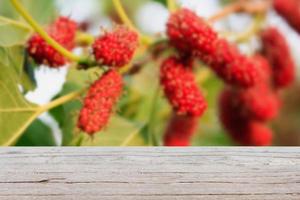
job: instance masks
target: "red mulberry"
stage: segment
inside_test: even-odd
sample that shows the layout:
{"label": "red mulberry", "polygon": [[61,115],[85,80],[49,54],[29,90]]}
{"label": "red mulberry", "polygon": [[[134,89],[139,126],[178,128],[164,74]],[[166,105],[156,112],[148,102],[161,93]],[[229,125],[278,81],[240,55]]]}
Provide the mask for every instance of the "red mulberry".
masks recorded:
{"label": "red mulberry", "polygon": [[176,110],[178,114],[184,114],[192,116],[201,116],[205,110],[207,106],[207,104],[196,83],[194,76],[192,72],[191,67],[183,65],[180,60],[174,57],[170,57],[163,62],[161,66],[160,72],[160,76],[161,84],[163,87],[165,94],[175,110]]}
{"label": "red mulberry", "polygon": [[83,107],[80,113],[78,123],[78,127],[82,130],[91,135],[101,130],[107,124],[111,114],[114,106],[121,95],[123,87],[123,83],[122,78],[115,70],[110,70],[103,75],[100,79],[93,83],[88,92],[85,98]]}
{"label": "red mulberry", "polygon": [[230,92],[232,100],[235,104],[241,115],[243,115],[247,118],[249,118],[260,121],[268,121],[277,117],[279,111],[280,103],[278,96],[269,88],[265,85],[262,84],[258,86],[248,89],[241,90],[243,89],[230,89],[229,93]]}
{"label": "red mulberry", "polygon": [[300,32],[300,12],[299,7],[300,9],[300,1],[298,0],[274,0],[273,3],[273,5],[278,14],[282,16],[299,34]]}
{"label": "red mulberry", "polygon": [[295,65],[293,60],[287,43],[285,39],[281,33],[275,28],[269,28],[263,32],[261,36],[263,45],[263,53],[268,59],[271,66],[272,66],[273,80],[274,87],[278,89],[286,87],[290,85],[294,81],[295,77]]}
{"label": "red mulberry", "polygon": [[246,116],[242,114],[241,107],[235,103],[234,98],[233,99],[229,90],[225,90],[221,95],[219,104],[220,114],[220,119],[223,126],[234,140],[241,145],[254,146],[264,146],[271,145],[272,141],[272,132],[266,125],[261,122],[257,122],[257,121]]}
{"label": "red mulberry", "polygon": [[110,66],[121,67],[129,63],[133,56],[136,49],[138,45],[138,35],[137,33],[126,28],[121,26],[116,28],[113,32],[107,32],[102,36],[97,39],[93,45],[93,52],[96,59],[101,64]]}
{"label": "red mulberry", "polygon": [[[37,64],[43,64],[47,65],[51,67],[59,67],[65,65],[67,61],[67,59],[52,47],[39,35],[35,34],[29,39],[27,50],[30,56],[34,59]],[[56,41],[64,47],[69,50],[73,49],[75,45],[75,39],[77,24],[73,21],[65,17],[59,17],[53,24],[48,27],[47,31],[50,36]]]}
{"label": "red mulberry", "polygon": [[186,52],[190,52],[195,50],[210,54],[214,51],[214,47],[213,42],[217,39],[217,35],[214,31],[203,19],[199,17],[193,12],[187,9],[183,8],[171,14],[167,24],[167,33],[169,37],[172,44],[181,51]]}
{"label": "red mulberry", "polygon": [[189,146],[191,138],[195,132],[197,127],[197,117],[186,116],[182,115],[173,114],[173,115],[166,130],[164,137],[164,145],[167,146]]}
{"label": "red mulberry", "polygon": [[210,55],[206,55],[206,56],[202,54],[202,60],[208,64],[215,72],[220,78],[230,85],[242,87],[251,87],[255,85],[259,81],[259,77],[257,68],[254,62],[248,57],[242,55],[236,47],[225,40],[221,39],[216,44],[216,50]]}

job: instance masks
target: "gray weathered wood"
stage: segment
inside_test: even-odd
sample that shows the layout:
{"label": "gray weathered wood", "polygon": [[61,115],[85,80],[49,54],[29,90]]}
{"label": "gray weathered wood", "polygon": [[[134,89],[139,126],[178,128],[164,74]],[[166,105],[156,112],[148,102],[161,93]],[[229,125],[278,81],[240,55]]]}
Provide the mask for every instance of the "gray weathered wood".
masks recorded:
{"label": "gray weathered wood", "polygon": [[233,199],[252,200],[300,200],[300,148],[0,148],[0,200],[30,200],[34,199],[57,200],[82,199],[87,200],[110,199],[120,199],[124,200],[135,199],[143,200],[148,199],[152,200],[163,199],[179,199],[190,200],[194,199],[207,200],[229,200]]}

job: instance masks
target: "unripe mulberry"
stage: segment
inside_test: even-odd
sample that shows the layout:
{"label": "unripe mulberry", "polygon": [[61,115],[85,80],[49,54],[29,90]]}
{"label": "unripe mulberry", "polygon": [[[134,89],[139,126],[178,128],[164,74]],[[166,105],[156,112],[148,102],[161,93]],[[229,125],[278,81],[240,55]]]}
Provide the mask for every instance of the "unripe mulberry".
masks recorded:
{"label": "unripe mulberry", "polygon": [[164,135],[164,145],[167,146],[189,146],[191,138],[195,132],[196,131],[198,118],[196,117],[181,115],[173,114],[173,115],[169,123]]}
{"label": "unripe mulberry", "polygon": [[290,26],[294,28],[299,34],[300,32],[300,11],[299,9],[300,5],[300,1],[298,0],[273,0],[273,4],[274,8],[277,12],[280,15],[288,22]]}
{"label": "unripe mulberry", "polygon": [[167,23],[167,33],[172,45],[179,49],[180,51],[187,52],[191,52],[195,50],[210,54],[215,50],[213,44],[217,38],[217,34],[205,21],[205,20],[196,15],[193,11],[183,8],[171,14],[171,15]]}
{"label": "unripe mulberry", "polygon": [[138,46],[138,35],[136,32],[132,31],[125,27],[121,26],[110,32],[105,32],[103,36],[101,36],[94,42],[93,47],[93,51],[95,58],[99,63],[104,65],[117,67],[121,67],[129,63],[133,57],[134,53]]}
{"label": "unripe mulberry", "polygon": [[[30,39],[27,46],[27,50],[29,54],[34,60],[38,64],[44,64],[54,68],[63,66],[67,63],[67,59],[52,47],[38,34],[34,34]],[[77,26],[76,22],[73,21],[66,17],[59,17],[54,23],[47,28],[47,31],[50,36],[51,37],[65,48],[68,50],[72,50],[75,45],[75,38]]]}
{"label": "unripe mulberry", "polygon": [[92,84],[85,98],[83,107],[80,113],[78,123],[78,127],[82,130],[91,135],[97,132],[102,130],[107,124],[111,115],[113,109],[117,101],[121,95],[123,87],[123,83],[121,75],[114,70],[110,70],[100,77],[97,81]]}
{"label": "unripe mulberry", "polygon": [[212,54],[208,55],[199,54],[201,59],[210,66],[219,77],[225,82],[230,85],[241,87],[251,87],[259,82],[259,73],[255,64],[250,58],[246,56],[241,54],[237,48],[232,44],[225,40],[221,39],[216,43],[216,50]]}
{"label": "unripe mulberry", "polygon": [[254,146],[262,146],[271,145],[272,141],[272,131],[265,124],[261,122],[257,122],[256,120],[252,119],[248,116],[243,115],[241,109],[240,105],[235,104],[234,97],[233,99],[229,90],[226,90],[221,94],[219,104],[220,120],[223,126],[228,133],[233,139],[236,142],[241,145]]}
{"label": "unripe mulberry", "polygon": [[295,77],[295,65],[293,60],[287,43],[283,35],[275,28],[270,28],[266,29],[262,34],[261,37],[263,45],[263,53],[268,59],[271,66],[272,66],[273,80],[274,87],[278,89],[286,87],[290,85],[294,81]]}
{"label": "unripe mulberry", "polygon": [[176,112],[179,114],[194,116],[201,116],[207,107],[207,104],[203,96],[198,87],[193,74],[190,66],[184,66],[180,60],[174,57],[170,57],[163,62],[160,69],[160,80],[164,90],[166,96]]}

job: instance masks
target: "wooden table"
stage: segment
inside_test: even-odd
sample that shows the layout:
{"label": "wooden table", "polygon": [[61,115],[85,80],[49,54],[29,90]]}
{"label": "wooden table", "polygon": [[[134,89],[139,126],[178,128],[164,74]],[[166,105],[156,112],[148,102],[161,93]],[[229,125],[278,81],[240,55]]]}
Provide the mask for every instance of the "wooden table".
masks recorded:
{"label": "wooden table", "polygon": [[56,200],[82,199],[86,200],[111,199],[120,199],[124,200],[133,199],[143,200],[148,199],[154,200],[161,199],[176,199],[191,200],[195,199],[208,200],[227,200],[231,199],[246,200],[300,200],[300,148],[239,148],[234,148],[0,148],[0,200],[31,200],[35,199]]}

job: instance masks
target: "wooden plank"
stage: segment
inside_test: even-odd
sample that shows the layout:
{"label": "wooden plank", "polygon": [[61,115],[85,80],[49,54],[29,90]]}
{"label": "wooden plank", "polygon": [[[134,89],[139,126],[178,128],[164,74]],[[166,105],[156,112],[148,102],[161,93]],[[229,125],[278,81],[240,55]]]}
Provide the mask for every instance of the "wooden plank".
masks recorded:
{"label": "wooden plank", "polygon": [[75,199],[93,200],[100,199],[137,199],[141,200],[148,199],[178,199],[191,200],[195,199],[206,200],[229,200],[233,199],[252,200],[300,200],[300,148],[235,148],[0,148],[0,199],[10,200],[37,199],[55,200],[60,199],[64,200]]}

